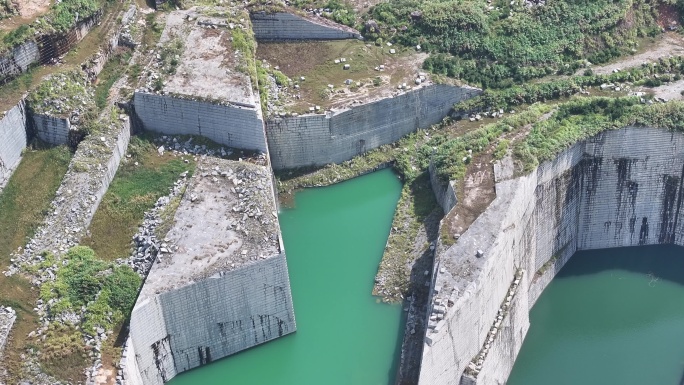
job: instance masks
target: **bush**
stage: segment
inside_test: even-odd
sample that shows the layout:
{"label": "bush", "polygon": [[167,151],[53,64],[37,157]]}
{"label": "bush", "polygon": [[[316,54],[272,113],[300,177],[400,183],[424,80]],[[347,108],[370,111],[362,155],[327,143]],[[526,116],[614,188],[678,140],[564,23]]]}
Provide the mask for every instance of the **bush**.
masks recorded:
{"label": "bush", "polygon": [[119,266],[114,268],[114,272],[107,277],[104,284],[103,291],[109,293],[107,303],[112,309],[120,311],[126,315],[131,310],[135,302],[139,288],[142,282],[141,277],[128,266]]}
{"label": "bush", "polygon": [[[657,9],[646,0],[625,1],[597,0],[591,2],[567,0],[548,1],[544,6],[528,8],[523,6],[497,3],[501,10],[488,10],[488,3],[483,0],[464,1],[458,0],[426,1],[412,0],[388,0],[373,7],[365,18],[378,21],[381,32],[366,37],[391,39],[408,46],[420,45],[433,54],[425,63],[426,69],[490,88],[501,88],[554,73],[571,74],[578,69],[586,57],[593,62],[600,63],[629,52],[637,38],[653,31],[657,24]],[[629,29],[623,26],[628,22],[633,24]]]}
{"label": "bush", "polygon": [[106,263],[97,259],[93,250],[87,247],[77,246],[68,251],[66,258],[70,261],[67,265],[58,270],[56,289],[65,289],[67,292],[59,292],[61,297],[66,297],[73,305],[78,306],[84,305],[93,300],[100,290],[105,279],[101,273],[108,267]]}

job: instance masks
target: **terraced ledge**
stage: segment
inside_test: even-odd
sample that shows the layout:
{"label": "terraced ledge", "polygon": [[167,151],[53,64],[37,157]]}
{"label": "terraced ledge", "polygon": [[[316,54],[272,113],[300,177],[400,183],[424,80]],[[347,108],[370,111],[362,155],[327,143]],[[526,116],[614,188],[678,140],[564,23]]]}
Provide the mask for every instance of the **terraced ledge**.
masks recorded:
{"label": "terraced ledge", "polygon": [[[113,178],[130,139],[130,124],[127,115],[119,115],[118,110],[113,109],[104,114],[100,123],[101,131],[88,137],[80,143],[52,203],[52,209],[25,248],[12,255],[12,263],[8,270],[3,273],[7,276],[21,274],[28,277],[34,286],[41,287],[46,283],[55,281],[62,257],[70,248],[76,245],[85,234],[94,213],[109,184]],[[24,363],[23,377],[41,384],[54,384],[59,382],[42,372],[38,363],[38,357],[34,349],[33,354],[28,355]],[[50,312],[50,304],[39,300],[35,308],[40,320],[41,327],[31,335],[37,339],[49,333],[50,317],[56,316]],[[45,251],[54,255],[49,256]]]}

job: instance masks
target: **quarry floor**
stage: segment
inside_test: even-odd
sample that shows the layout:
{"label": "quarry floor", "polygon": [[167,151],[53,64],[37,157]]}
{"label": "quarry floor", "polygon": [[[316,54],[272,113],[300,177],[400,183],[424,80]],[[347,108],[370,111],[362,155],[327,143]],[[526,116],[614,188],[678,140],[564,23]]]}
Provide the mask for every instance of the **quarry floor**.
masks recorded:
{"label": "quarry floor", "polygon": [[[272,43],[259,43],[257,49],[257,58],[265,61],[289,77],[299,88],[284,87],[277,91],[279,99],[276,103],[284,110],[299,113],[310,113],[309,108],[318,106],[325,110],[330,108],[337,109],[393,96],[398,93],[398,86],[405,83],[409,87],[414,87],[417,74],[422,73],[421,65],[427,54],[396,46],[377,46],[373,43],[355,40],[340,41]],[[397,49],[395,54],[390,54],[390,49]],[[349,70],[342,69],[345,64],[350,66]],[[348,78],[353,84],[345,84]],[[308,60],[301,60],[304,56]]]}

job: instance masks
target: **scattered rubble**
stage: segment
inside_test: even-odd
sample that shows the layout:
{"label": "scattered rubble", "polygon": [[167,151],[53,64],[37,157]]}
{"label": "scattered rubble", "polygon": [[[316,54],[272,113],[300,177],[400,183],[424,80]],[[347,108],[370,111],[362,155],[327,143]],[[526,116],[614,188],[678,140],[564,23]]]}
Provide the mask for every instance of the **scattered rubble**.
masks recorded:
{"label": "scattered rubble", "polygon": [[[523,269],[518,269],[510,286],[505,298],[498,311],[494,322],[488,333],[483,346],[479,353],[471,360],[466,369],[466,373],[476,378],[482,368],[482,366],[491,346],[495,339],[500,328],[504,318],[508,315],[508,311],[515,295],[516,295],[518,286],[521,281],[524,271]],[[430,318],[437,317],[433,311],[433,313]],[[438,309],[436,305],[434,309]]]}
{"label": "scattered rubble", "polygon": [[10,307],[0,306],[0,358],[2,357],[2,353],[7,340],[7,338],[16,318],[16,311]]}
{"label": "scattered rubble", "polygon": [[[173,226],[161,243],[156,246],[157,260],[152,267],[138,299],[169,291],[211,276],[233,270],[247,264],[277,255],[281,252],[279,228],[275,203],[273,196],[271,175],[268,168],[247,163],[230,161],[207,156],[201,159],[175,214]],[[200,222],[204,226],[194,226]]]}

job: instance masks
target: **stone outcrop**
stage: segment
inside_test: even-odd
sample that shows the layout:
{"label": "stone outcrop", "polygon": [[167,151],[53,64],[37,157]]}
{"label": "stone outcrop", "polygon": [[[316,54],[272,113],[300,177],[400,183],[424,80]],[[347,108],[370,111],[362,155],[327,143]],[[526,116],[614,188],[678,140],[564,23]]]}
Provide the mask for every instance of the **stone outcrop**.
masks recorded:
{"label": "stone outcrop", "polygon": [[296,328],[285,255],[281,241],[270,171],[266,167],[208,157],[202,160],[175,214],[173,227],[169,232],[143,287],[131,315],[130,334],[123,363],[126,369],[124,375],[128,384],[163,384],[179,373],[293,332]]}
{"label": "stone outcrop", "polygon": [[437,176],[435,170],[434,165],[431,161],[429,168],[430,182],[432,190],[439,205],[442,207],[444,214],[448,213],[457,205],[457,198],[455,185],[455,181],[450,181],[446,183],[442,182]]}
{"label": "stone outcrop", "polygon": [[361,35],[358,31],[346,26],[341,25],[319,16],[309,15],[300,15],[284,12],[252,12],[250,16],[256,40],[276,41],[281,40],[330,40],[353,39],[362,39]]}
{"label": "stone outcrop", "polygon": [[367,151],[396,141],[419,128],[425,128],[437,123],[447,116],[455,103],[477,95],[482,91],[473,88],[444,85],[431,85],[393,97],[380,100],[341,111],[337,111],[322,115],[310,115],[295,117],[269,119],[266,123],[266,131],[273,169],[283,169],[339,163],[350,159]]}
{"label": "stone outcrop", "polygon": [[[681,205],[684,194],[684,134],[650,128],[629,127],[605,132],[576,144],[559,155],[554,161],[543,163],[531,174],[514,178],[511,159],[505,159],[495,167],[497,197],[454,245],[445,250],[439,246],[432,287],[430,321],[423,357],[419,384],[486,384],[505,383],[529,327],[529,311],[545,287],[568,259],[578,250],[658,244],[684,244],[684,232]],[[510,291],[515,280],[519,280],[512,295]]]}
{"label": "stone outcrop", "polygon": [[22,100],[15,106],[4,114],[0,121],[0,191],[1,191],[14,170],[21,160],[21,155],[27,144],[28,139],[27,126],[27,113],[24,100]]}

